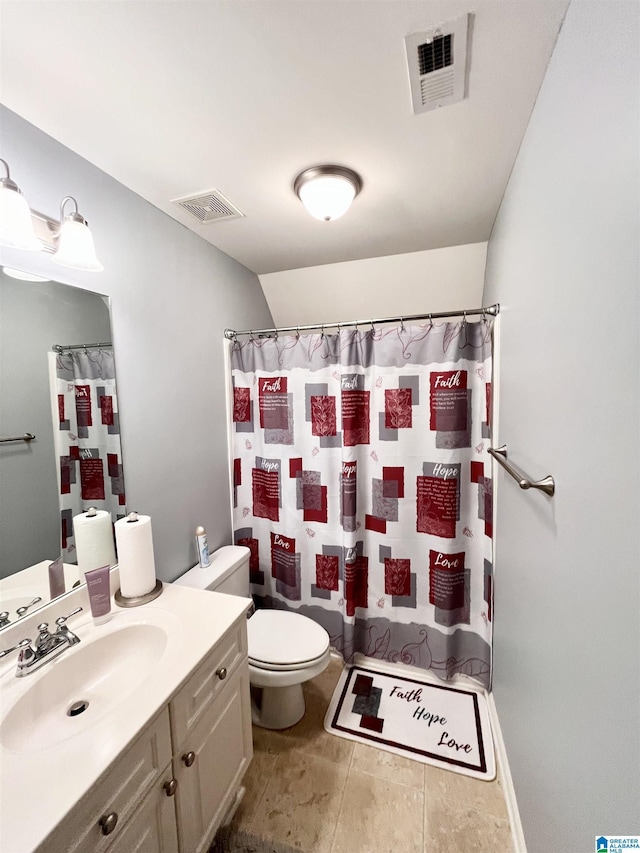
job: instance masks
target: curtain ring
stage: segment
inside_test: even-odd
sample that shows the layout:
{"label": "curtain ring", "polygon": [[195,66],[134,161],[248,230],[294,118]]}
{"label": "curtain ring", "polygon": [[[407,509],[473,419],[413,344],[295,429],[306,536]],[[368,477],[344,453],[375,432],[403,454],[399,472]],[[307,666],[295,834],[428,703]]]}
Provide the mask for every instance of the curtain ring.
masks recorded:
{"label": "curtain ring", "polygon": [[432,314],[429,314],[428,317],[430,324],[430,328],[434,327],[433,326],[433,321]]}
{"label": "curtain ring", "polygon": [[466,325],[467,321],[466,315],[466,311],[463,311],[463,325],[467,326]]}
{"label": "curtain ring", "polygon": [[325,335],[324,328],[324,324],[322,324],[321,327],[321,338],[323,338],[324,340]]}
{"label": "curtain ring", "polygon": [[296,339],[299,340],[300,338],[300,332],[299,325],[296,329]]}
{"label": "curtain ring", "polygon": [[278,338],[278,331],[277,327],[274,331],[274,338],[277,342]]}
{"label": "curtain ring", "polygon": [[375,331],[374,321],[372,320],[370,321],[371,327],[371,333],[374,334],[376,330]]}
{"label": "curtain ring", "polygon": [[400,319],[400,324],[401,332],[404,332],[405,330],[404,321],[402,317]]}
{"label": "curtain ring", "polygon": [[255,342],[255,340],[253,334],[253,330],[250,330],[249,335],[250,333],[250,340],[251,342]]}

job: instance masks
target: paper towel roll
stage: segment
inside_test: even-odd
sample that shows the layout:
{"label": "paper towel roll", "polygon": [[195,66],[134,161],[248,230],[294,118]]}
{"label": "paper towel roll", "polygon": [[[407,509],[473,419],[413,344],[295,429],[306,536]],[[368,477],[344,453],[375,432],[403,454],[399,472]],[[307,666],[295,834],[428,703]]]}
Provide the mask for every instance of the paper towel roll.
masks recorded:
{"label": "paper towel roll", "polygon": [[116,561],[111,514],[104,510],[89,509],[91,510],[73,517],[73,525],[77,560],[80,578],[84,581],[84,572],[107,565],[113,566]]}
{"label": "paper towel roll", "polygon": [[[123,597],[130,598],[138,597],[146,594],[153,590],[156,584],[155,565],[153,547],[151,521],[150,517],[131,513],[128,517],[118,520],[115,524],[115,531],[118,554],[118,558],[120,582],[120,590]],[[131,516],[135,516],[138,520],[131,520]]]}

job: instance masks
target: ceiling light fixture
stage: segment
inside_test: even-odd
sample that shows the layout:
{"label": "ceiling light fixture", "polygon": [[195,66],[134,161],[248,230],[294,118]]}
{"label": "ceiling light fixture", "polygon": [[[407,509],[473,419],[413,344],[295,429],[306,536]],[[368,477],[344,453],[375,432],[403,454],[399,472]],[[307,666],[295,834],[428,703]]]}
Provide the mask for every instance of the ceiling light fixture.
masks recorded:
{"label": "ceiling light fixture", "polygon": [[319,220],[330,221],[338,218],[348,211],[351,204],[362,188],[362,180],[356,172],[346,167],[334,165],[320,165],[303,170],[296,178],[294,184],[294,191],[310,214]]}
{"label": "ceiling light fixture", "polygon": [[[52,254],[52,260],[63,266],[84,271],[101,271],[105,269],[96,257],[92,234],[84,217],[79,214],[77,202],[73,197],[67,196],[62,200],[60,208],[60,222],[30,208],[26,200],[10,176],[8,163],[0,158],[6,170],[6,177],[0,179],[0,244],[13,248],[34,251],[43,250]],[[76,210],[65,214],[65,208],[69,202],[74,204]]]}

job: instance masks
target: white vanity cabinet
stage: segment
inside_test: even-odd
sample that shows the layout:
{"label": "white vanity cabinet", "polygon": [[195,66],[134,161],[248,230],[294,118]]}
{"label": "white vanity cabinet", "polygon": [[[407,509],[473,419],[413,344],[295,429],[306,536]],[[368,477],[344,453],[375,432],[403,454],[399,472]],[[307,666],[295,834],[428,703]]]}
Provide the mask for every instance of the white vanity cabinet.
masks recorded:
{"label": "white vanity cabinet", "polygon": [[205,662],[193,674],[170,705],[175,777],[177,782],[176,803],[178,822],[179,846],[182,853],[199,853],[207,849],[230,806],[253,754],[247,654],[246,616],[244,621],[228,632]]}
{"label": "white vanity cabinet", "polygon": [[[235,798],[243,775],[253,755],[248,668],[246,616],[244,612],[223,635],[152,721],[120,755],[104,775],[37,849],[37,853],[178,853],[199,853],[206,850]],[[56,783],[64,785],[64,773]],[[98,731],[96,749],[100,748]]]}

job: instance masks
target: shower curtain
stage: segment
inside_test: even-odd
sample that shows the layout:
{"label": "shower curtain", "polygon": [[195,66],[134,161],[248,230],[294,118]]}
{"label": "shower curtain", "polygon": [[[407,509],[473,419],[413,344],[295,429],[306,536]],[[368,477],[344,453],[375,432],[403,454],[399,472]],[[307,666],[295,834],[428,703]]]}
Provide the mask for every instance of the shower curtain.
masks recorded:
{"label": "shower curtain", "polygon": [[54,434],[59,467],[61,530],[61,551],[65,562],[76,563],[72,518],[90,507],[110,511],[113,523],[125,513],[125,496],[113,349],[106,348],[50,353],[54,412]]}
{"label": "shower curtain", "polygon": [[492,556],[492,489],[489,458],[492,333],[492,319],[482,321],[343,330],[336,333],[232,340],[229,347],[232,393],[234,541],[250,548],[252,590],[259,606],[296,610],[314,619],[328,630],[332,645],[349,661],[357,654],[419,666],[446,680],[463,673],[489,688],[491,676]]}

